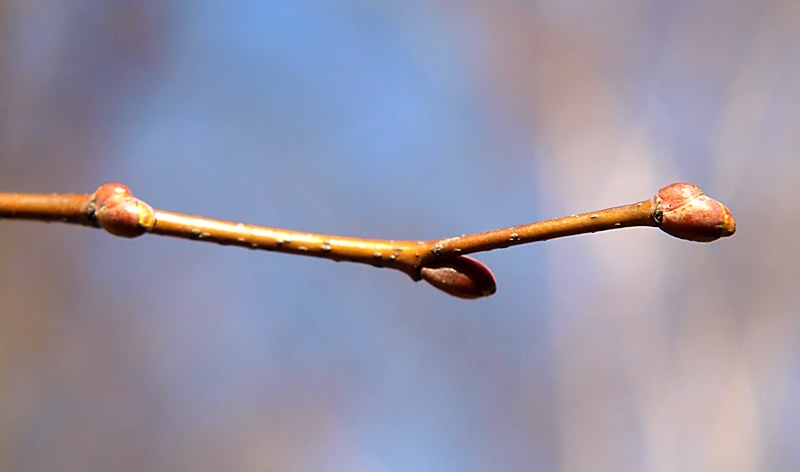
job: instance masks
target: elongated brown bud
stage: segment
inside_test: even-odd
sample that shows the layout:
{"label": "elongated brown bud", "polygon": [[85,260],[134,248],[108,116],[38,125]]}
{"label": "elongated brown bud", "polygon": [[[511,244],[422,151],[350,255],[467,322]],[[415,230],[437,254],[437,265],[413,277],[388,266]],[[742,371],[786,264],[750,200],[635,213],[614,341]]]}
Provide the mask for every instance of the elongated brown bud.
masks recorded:
{"label": "elongated brown bud", "polygon": [[659,191],[656,200],[661,206],[661,223],[660,227],[664,232],[679,238],[699,242],[710,242],[723,237],[731,236],[736,230],[735,220],[726,206],[716,200],[706,196],[700,188],[695,185],[687,183],[674,183],[663,188]]}
{"label": "elongated brown bud", "polygon": [[94,216],[101,227],[110,233],[118,236],[132,238],[143,234],[153,228],[155,221],[154,211],[149,205],[134,197],[127,186],[117,183],[108,183],[99,187],[92,196]]}
{"label": "elongated brown bud", "polygon": [[496,285],[494,277],[490,269],[481,262],[473,258],[465,256],[459,256],[447,259],[430,266],[423,267],[420,272],[421,277],[435,287],[453,296],[466,299],[474,299],[489,296],[495,293]]}

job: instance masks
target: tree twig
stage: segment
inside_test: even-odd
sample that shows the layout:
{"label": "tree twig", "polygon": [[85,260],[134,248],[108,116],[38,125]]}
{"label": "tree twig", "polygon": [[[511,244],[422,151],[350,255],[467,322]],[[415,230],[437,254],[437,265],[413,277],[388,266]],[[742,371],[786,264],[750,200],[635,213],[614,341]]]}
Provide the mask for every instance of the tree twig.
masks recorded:
{"label": "tree twig", "polygon": [[653,226],[682,239],[706,243],[735,233],[735,222],[729,210],[721,203],[706,196],[695,184],[677,183],[663,188],[653,198],[632,204],[565,217],[467,235],[435,240],[384,240],[311,233],[232,222],[159,210],[133,196],[127,187],[117,182],[101,185],[93,194],[30,194],[0,193],[0,218],[64,222],[102,228],[116,236],[133,237],[149,233],[243,247],[318,257],[340,261],[349,261],[397,269],[406,273],[414,280],[423,279],[449,294],[463,298],[477,298],[493,294],[496,288],[493,274],[483,263],[465,255],[474,253],[567,236],[635,226]]}

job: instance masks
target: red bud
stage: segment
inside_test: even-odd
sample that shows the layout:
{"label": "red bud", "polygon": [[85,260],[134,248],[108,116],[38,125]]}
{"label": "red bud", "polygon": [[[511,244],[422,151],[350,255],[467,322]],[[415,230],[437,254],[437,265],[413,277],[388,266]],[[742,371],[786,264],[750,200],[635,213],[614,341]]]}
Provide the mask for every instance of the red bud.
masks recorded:
{"label": "red bud", "polygon": [[496,285],[494,277],[490,269],[480,261],[466,256],[457,256],[422,268],[420,272],[421,277],[435,287],[449,294],[460,298],[473,299],[489,296],[495,293]]}
{"label": "red bud", "polygon": [[117,183],[109,183],[99,187],[93,195],[95,217],[99,225],[109,233],[119,236],[131,238],[141,235],[152,229],[155,223],[154,211],[149,205],[134,197],[125,185]]}
{"label": "red bud", "polygon": [[660,228],[667,233],[678,238],[699,242],[709,242],[734,234],[736,228],[734,219],[731,213],[725,205],[705,195],[699,187],[688,183],[675,183],[661,189],[656,198],[662,205],[662,220]]}

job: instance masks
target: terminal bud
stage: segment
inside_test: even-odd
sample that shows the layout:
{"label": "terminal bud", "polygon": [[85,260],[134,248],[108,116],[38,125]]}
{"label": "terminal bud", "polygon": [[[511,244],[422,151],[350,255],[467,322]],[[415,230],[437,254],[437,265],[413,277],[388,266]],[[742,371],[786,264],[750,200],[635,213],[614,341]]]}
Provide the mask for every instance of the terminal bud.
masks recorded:
{"label": "terminal bud", "polygon": [[736,230],[735,220],[727,207],[716,200],[705,195],[701,189],[695,185],[687,183],[675,183],[660,189],[655,202],[661,206],[661,222],[660,227],[664,232],[679,238],[699,242],[710,242],[723,237],[731,236]]}

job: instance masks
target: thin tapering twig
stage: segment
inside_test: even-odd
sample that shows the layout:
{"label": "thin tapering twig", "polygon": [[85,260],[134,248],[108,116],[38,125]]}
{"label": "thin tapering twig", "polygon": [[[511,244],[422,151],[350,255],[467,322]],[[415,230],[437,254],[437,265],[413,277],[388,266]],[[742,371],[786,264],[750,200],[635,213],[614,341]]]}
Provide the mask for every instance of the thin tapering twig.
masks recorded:
{"label": "thin tapering twig", "polygon": [[177,237],[264,250],[319,257],[333,260],[366,263],[377,266],[395,268],[403,271],[414,277],[417,272],[416,268],[428,249],[428,243],[421,241],[398,241],[340,236],[304,232],[232,222],[157,210],[155,210],[155,223],[149,233]]}
{"label": "thin tapering twig", "polygon": [[704,195],[699,188],[690,184],[680,183],[664,187],[654,198],[633,204],[565,217],[456,237],[427,241],[370,239],[303,232],[245,224],[156,210],[132,195],[126,186],[119,184],[105,184],[92,194],[14,194],[0,193],[0,218],[58,221],[102,228],[118,236],[133,237],[149,233],[251,248],[362,263],[401,270],[416,280],[423,279],[450,294],[465,298],[476,298],[494,293],[495,287],[491,271],[478,261],[464,255],[561,237],[633,226],[656,226],[677,237],[697,241],[709,241],[734,234],[735,224],[732,216],[724,205]]}
{"label": "thin tapering twig", "polygon": [[474,253],[562,237],[634,226],[659,226],[660,222],[656,216],[656,204],[652,199],[633,204],[586,213],[478,233],[433,241],[433,252],[444,256]]}

